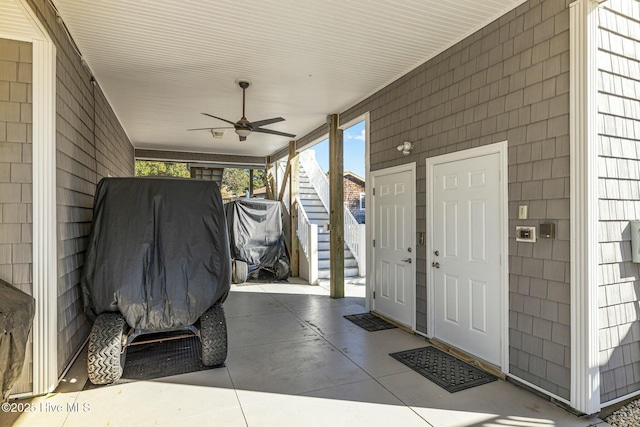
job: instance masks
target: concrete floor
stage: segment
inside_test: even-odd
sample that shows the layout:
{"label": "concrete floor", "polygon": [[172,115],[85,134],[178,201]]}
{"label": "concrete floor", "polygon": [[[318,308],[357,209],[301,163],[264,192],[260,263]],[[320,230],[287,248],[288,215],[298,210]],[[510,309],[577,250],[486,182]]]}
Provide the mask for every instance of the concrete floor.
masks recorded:
{"label": "concrete floor", "polygon": [[0,412],[0,426],[201,426],[458,426],[528,426],[535,427],[608,425],[595,418],[578,418],[544,399],[509,382],[499,381],[451,394],[390,357],[389,353],[428,345],[424,338],[396,329],[368,333],[341,316],[364,312],[364,285],[362,280],[347,280],[345,299],[335,300],[328,297],[328,283],[324,282],[319,286],[308,286],[290,279],[290,283],[241,285],[232,287],[232,293],[224,306],[228,320],[229,350],[226,367],[153,380],[81,391],[86,380],[85,356],[79,357],[55,394],[13,403],[30,403],[35,411],[19,415]]}

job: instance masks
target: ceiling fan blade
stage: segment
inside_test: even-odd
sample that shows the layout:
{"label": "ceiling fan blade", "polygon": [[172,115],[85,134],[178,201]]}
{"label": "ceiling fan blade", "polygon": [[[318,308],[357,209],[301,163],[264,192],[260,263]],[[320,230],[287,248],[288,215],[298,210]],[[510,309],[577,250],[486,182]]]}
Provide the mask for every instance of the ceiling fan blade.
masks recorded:
{"label": "ceiling fan blade", "polygon": [[211,115],[212,114],[205,113],[201,113],[204,115],[220,120],[226,122],[235,126],[236,124],[236,123],[219,117]]}
{"label": "ceiling fan blade", "polygon": [[278,122],[285,121],[285,119],[281,117],[276,117],[278,118],[274,118],[257,121],[251,123],[252,128],[255,129],[260,127],[263,126]]}
{"label": "ceiling fan blade", "polygon": [[187,129],[187,131],[192,131],[204,130],[208,130],[227,129],[235,129],[235,127],[209,127],[205,128],[201,128]]}
{"label": "ceiling fan blade", "polygon": [[260,128],[256,129],[254,127],[253,132],[270,134],[287,137],[294,138],[296,135],[281,132],[273,130]]}

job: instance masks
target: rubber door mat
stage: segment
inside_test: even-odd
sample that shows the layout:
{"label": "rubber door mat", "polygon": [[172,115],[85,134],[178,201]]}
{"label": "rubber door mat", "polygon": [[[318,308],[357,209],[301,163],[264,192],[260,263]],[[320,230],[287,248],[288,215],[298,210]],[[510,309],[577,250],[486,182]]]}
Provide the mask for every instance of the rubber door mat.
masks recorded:
{"label": "rubber door mat", "polygon": [[396,326],[376,316],[371,313],[366,313],[362,314],[358,314],[348,315],[343,316],[343,317],[364,329],[370,332],[376,331],[396,328]]}
{"label": "rubber door mat", "polygon": [[389,354],[394,358],[451,393],[453,393],[491,382],[496,381],[497,377],[485,372],[446,353],[435,347],[431,346]]}
{"label": "rubber door mat", "polygon": [[[169,376],[205,370],[213,368],[203,365],[201,358],[201,346],[199,338],[192,336],[191,337],[152,343],[135,345],[128,347],[123,375],[119,380],[111,385],[120,384],[136,381],[147,380]],[[88,389],[100,387],[88,381],[83,389]]]}

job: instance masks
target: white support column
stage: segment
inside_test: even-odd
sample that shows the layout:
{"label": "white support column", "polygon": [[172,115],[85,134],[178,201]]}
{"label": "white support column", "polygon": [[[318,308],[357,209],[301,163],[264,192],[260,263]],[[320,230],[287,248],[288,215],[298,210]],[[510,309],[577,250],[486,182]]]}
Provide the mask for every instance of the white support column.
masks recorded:
{"label": "white support column", "polygon": [[31,25],[33,31],[29,39],[23,39],[32,43],[32,221],[32,295],[36,302],[35,314],[32,331],[33,351],[32,394],[43,394],[54,390],[58,381],[57,352],[57,282],[56,153],[56,48],[43,24],[25,0],[18,0],[14,3],[21,9],[25,17]]}
{"label": "white support column", "polygon": [[57,384],[58,377],[57,358],[57,257],[56,180],[55,103],[55,47],[48,41],[36,40],[33,44],[33,223],[33,295],[36,300],[36,311],[33,328],[33,394],[46,393],[52,391]]}
{"label": "white support column", "polygon": [[596,64],[597,48],[597,3],[592,0],[578,0],[571,4],[570,11],[570,127],[571,187],[570,205],[571,229],[571,378],[570,402],[572,407],[587,414],[592,414],[600,411],[600,378],[598,353],[597,250],[598,199],[597,194],[597,68]]}

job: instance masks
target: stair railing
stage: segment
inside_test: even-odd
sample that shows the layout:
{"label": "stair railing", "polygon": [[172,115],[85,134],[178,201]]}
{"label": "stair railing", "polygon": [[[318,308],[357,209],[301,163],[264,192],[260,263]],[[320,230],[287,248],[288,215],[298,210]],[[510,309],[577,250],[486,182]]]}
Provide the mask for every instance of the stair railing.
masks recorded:
{"label": "stair railing", "polygon": [[[310,182],[315,189],[327,212],[330,212],[329,191],[329,180],[318,164],[313,150],[305,150],[299,154],[300,163],[307,174]],[[344,215],[344,241],[356,260],[358,261],[360,268],[360,260],[363,258],[364,250],[362,243],[361,233],[364,228],[359,225],[347,207],[343,203]]]}
{"label": "stair railing", "polygon": [[317,162],[314,150],[306,150],[298,154],[299,156],[300,162],[308,177],[310,182],[313,186],[327,212],[330,212],[330,197],[329,180]]}
{"label": "stair railing", "polygon": [[308,280],[309,284],[316,284],[318,280],[318,253],[317,224],[311,224],[306,213],[302,207],[300,200],[296,197],[296,202],[298,205],[298,219],[297,234],[300,245],[308,266]]}

